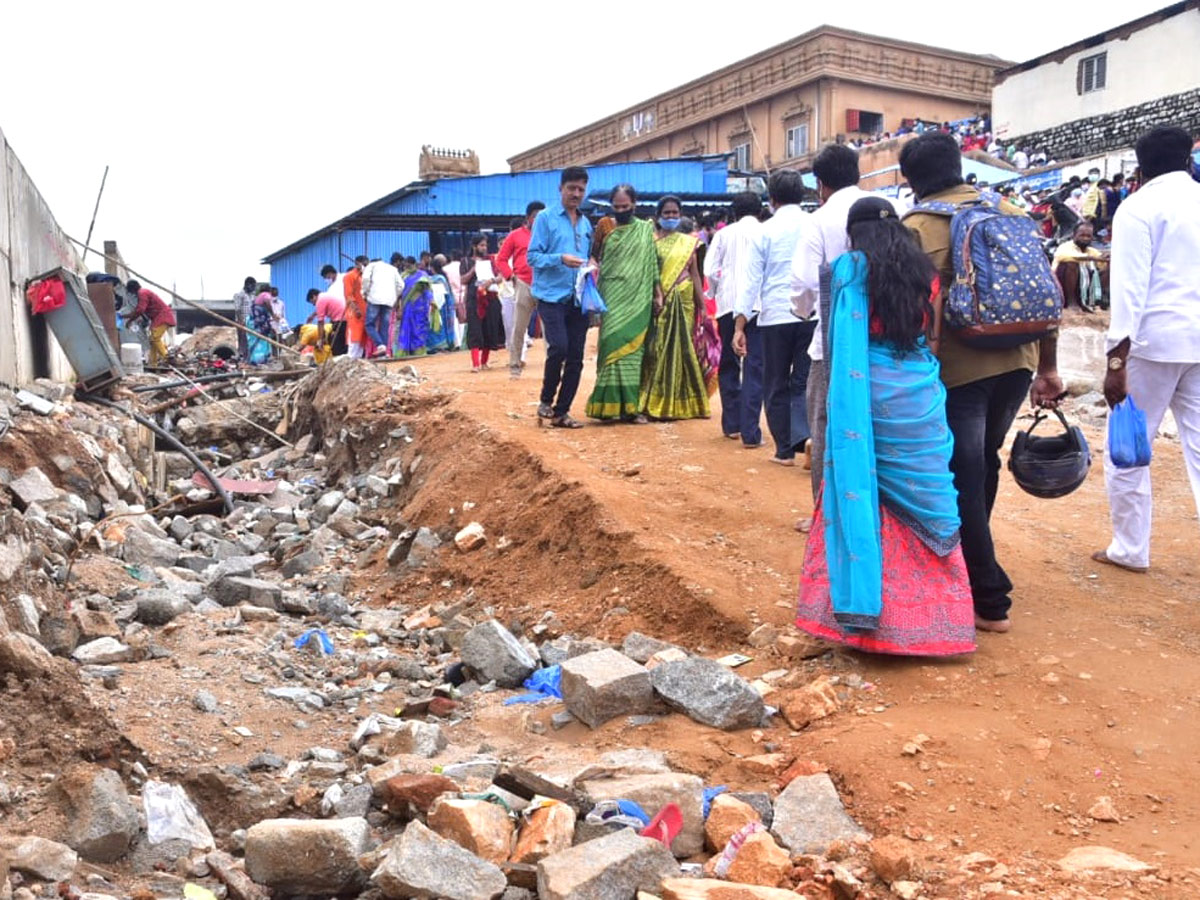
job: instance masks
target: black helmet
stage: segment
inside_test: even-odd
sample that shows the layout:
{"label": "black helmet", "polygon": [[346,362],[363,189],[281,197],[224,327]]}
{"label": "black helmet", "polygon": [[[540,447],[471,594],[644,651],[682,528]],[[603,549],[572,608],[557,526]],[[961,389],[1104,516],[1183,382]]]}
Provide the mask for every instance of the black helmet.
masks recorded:
{"label": "black helmet", "polygon": [[1017,484],[1028,493],[1040,498],[1055,498],[1069,495],[1083,483],[1091,463],[1090,451],[1086,440],[1079,427],[1068,424],[1061,410],[1053,410],[1065,429],[1062,434],[1051,437],[1035,437],[1032,432],[1048,415],[1039,409],[1029,430],[1018,433],[1014,441],[1009,460],[1009,468]]}

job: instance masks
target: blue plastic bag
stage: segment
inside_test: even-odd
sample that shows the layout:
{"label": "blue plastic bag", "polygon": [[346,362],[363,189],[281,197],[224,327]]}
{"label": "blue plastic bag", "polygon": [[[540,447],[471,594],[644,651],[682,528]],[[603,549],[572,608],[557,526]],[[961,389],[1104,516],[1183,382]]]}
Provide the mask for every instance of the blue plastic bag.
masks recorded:
{"label": "blue plastic bag", "polygon": [[1144,412],[1136,406],[1132,396],[1128,395],[1110,411],[1108,426],[1107,449],[1110,459],[1115,466],[1122,469],[1149,466],[1151,459],[1151,447]]}
{"label": "blue plastic bag", "polygon": [[581,287],[579,292],[581,309],[585,315],[596,314],[603,314],[607,312],[607,307],[597,287],[594,271],[588,271],[583,278]]}
{"label": "blue plastic bag", "polygon": [[302,649],[308,645],[309,641],[315,638],[317,641],[323,654],[328,655],[332,655],[335,651],[335,647],[331,639],[323,629],[314,628],[306,631],[294,640],[294,647],[297,649]]}
{"label": "blue plastic bag", "polygon": [[549,698],[562,699],[561,684],[561,665],[556,665],[535,670],[526,680],[523,686],[534,692],[509,698],[504,701],[502,705],[511,705],[521,703],[533,703]]}

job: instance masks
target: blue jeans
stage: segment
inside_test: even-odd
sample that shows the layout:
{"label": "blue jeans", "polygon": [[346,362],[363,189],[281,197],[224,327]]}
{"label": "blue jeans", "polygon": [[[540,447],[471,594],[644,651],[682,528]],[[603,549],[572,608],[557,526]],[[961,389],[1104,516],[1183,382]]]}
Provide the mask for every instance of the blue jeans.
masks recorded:
{"label": "blue jeans", "polygon": [[739,435],[745,445],[755,446],[763,442],[760,421],[763,400],[763,362],[761,334],[755,318],[746,323],[747,356],[740,359],[734,352],[732,344],[735,329],[733,312],[718,317],[717,323],[722,345],[721,359],[718,371],[718,380],[722,409],[722,432],[727,435]]}
{"label": "blue jeans", "polygon": [[581,377],[589,318],[570,298],[561,302],[538,301],[538,312],[542,319],[544,336],[547,342],[547,351],[540,402],[545,405],[552,405],[555,418],[567,415],[578,389]]}
{"label": "blue jeans", "polygon": [[952,388],[947,391],[946,416],[954,441],[950,466],[958,496],[961,545],[968,572],[976,612],[982,619],[1005,620],[1011,605],[1012,582],[997,560],[990,528],[990,517],[997,494],[1001,464],[999,453],[1007,434],[1029,391],[1032,373],[1022,369]]}
{"label": "blue jeans", "polygon": [[808,349],[817,324],[815,320],[798,321],[758,327],[762,338],[766,413],[768,427],[776,446],[775,456],[779,459],[794,459],[797,448],[801,448],[810,437],[806,401],[807,378],[810,364]]}
{"label": "blue jeans", "polygon": [[388,339],[385,332],[388,316],[391,311],[391,307],[369,303],[364,323],[364,329],[368,337],[378,346],[388,347]]}

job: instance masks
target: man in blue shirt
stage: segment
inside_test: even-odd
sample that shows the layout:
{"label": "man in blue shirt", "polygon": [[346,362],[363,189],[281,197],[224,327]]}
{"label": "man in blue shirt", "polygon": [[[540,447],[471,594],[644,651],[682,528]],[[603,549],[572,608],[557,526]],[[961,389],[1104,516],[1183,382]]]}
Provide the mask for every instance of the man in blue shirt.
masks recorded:
{"label": "man in blue shirt", "polygon": [[580,167],[567,167],[560,178],[560,202],[540,212],[534,221],[527,256],[533,274],[532,293],[537,302],[547,344],[547,353],[538,416],[561,428],[578,428],[582,425],[570,417],[569,410],[579,386],[589,319],[582,311],[574,290],[577,270],[588,262],[593,226],[578,209],[586,194],[588,178],[586,170]]}

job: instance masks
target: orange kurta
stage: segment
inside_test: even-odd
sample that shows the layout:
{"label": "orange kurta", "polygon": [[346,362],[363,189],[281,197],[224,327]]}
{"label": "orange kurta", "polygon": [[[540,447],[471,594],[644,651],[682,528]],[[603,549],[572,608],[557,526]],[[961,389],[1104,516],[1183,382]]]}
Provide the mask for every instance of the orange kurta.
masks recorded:
{"label": "orange kurta", "polygon": [[361,273],[356,266],[343,276],[344,294],[347,302],[345,316],[348,343],[357,344],[362,344],[366,336],[365,329],[366,301],[362,293],[362,278]]}

